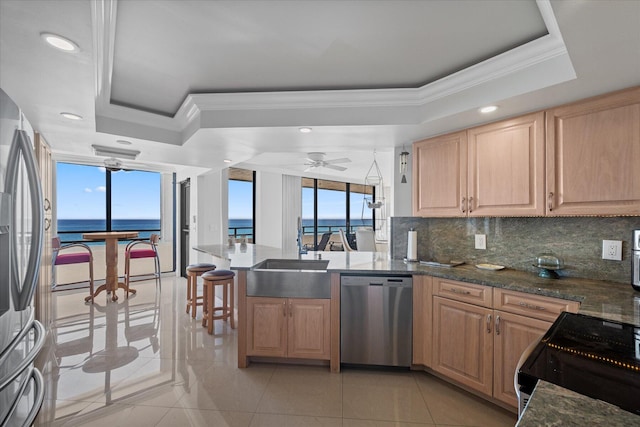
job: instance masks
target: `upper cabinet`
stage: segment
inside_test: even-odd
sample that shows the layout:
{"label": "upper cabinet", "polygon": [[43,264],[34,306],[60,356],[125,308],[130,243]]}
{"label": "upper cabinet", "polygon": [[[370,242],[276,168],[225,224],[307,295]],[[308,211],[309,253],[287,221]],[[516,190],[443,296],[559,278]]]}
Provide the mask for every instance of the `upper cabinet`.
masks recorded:
{"label": "upper cabinet", "polygon": [[532,114],[467,130],[469,151],[468,174],[468,190],[467,209],[470,216],[544,216],[544,112]]}
{"label": "upper cabinet", "polygon": [[432,138],[414,143],[413,168],[413,212],[415,216],[442,217],[604,215],[640,215],[640,86],[622,91],[527,115]]}
{"label": "upper cabinet", "polygon": [[414,143],[414,216],[525,216],[544,215],[544,113],[540,112],[418,142]]}
{"label": "upper cabinet", "polygon": [[640,163],[640,87],[627,90],[548,110],[546,119],[547,197],[547,215],[640,215],[640,174],[638,170]]}
{"label": "upper cabinet", "polygon": [[441,136],[414,143],[413,150],[413,212],[415,216],[466,216],[466,210],[465,205],[467,189],[467,135],[466,131]]}

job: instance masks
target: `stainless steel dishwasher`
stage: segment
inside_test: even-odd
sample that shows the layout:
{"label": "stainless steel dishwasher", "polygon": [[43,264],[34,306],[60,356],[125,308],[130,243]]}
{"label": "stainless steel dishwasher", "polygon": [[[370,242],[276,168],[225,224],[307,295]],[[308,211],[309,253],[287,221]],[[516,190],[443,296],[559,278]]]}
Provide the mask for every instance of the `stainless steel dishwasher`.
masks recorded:
{"label": "stainless steel dishwasher", "polygon": [[412,349],[412,276],[389,276],[341,275],[341,363],[350,364],[408,367],[411,363]]}

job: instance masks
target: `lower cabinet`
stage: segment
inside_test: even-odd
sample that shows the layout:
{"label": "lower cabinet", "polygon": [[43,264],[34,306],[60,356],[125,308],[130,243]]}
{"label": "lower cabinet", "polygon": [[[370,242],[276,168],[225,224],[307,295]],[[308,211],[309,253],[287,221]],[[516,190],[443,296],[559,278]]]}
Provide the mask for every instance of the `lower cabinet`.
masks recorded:
{"label": "lower cabinet", "polygon": [[491,318],[493,310],[487,308],[440,297],[434,295],[433,302],[433,362],[432,369],[462,384],[486,394],[492,395],[493,350],[493,342]]}
{"label": "lower cabinet", "polygon": [[495,318],[493,370],[493,397],[513,407],[517,407],[517,397],[514,387],[514,377],[516,366],[521,355],[529,345],[540,337],[548,330],[552,323],[545,321],[501,311],[495,310]]}
{"label": "lower cabinet", "polygon": [[247,297],[247,356],[260,356],[317,359],[330,360],[330,299],[281,298],[260,297]]}
{"label": "lower cabinet", "polygon": [[437,372],[463,385],[495,399],[513,408],[518,406],[513,383],[517,363],[525,349],[543,335],[562,311],[578,312],[578,302],[471,284],[441,279],[433,279],[433,324],[432,369]]}

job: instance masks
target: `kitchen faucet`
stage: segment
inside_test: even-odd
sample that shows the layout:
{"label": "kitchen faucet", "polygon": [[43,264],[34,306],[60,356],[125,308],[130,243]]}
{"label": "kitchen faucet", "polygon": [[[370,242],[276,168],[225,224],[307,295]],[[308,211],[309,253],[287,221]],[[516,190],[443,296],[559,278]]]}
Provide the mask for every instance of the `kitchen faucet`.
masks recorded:
{"label": "kitchen faucet", "polygon": [[306,254],[307,252],[302,243],[302,234],[303,236],[302,229],[302,221],[301,217],[298,217],[298,236],[297,240],[298,248],[298,254]]}

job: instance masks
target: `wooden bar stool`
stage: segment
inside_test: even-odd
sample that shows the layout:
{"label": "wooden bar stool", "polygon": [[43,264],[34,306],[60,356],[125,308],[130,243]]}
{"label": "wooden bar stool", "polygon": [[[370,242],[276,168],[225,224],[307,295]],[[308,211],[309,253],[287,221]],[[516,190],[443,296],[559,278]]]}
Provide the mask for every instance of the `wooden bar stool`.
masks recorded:
{"label": "wooden bar stool", "polygon": [[[235,273],[228,270],[214,270],[202,274],[203,284],[203,300],[204,300],[202,325],[208,327],[208,333],[213,334],[213,321],[220,319],[226,320],[230,319],[231,328],[235,328],[234,311],[234,281]],[[214,307],[215,295],[215,286],[223,286],[223,293],[222,306],[218,307]],[[215,315],[215,310],[221,310],[223,314]]]}
{"label": "wooden bar stool", "polygon": [[197,306],[204,306],[203,302],[204,300],[202,295],[200,296],[197,295],[197,277],[198,277],[207,272],[216,269],[216,265],[209,263],[199,263],[187,266],[187,299],[186,312],[189,313],[191,309],[191,313],[192,318],[196,317]]}

